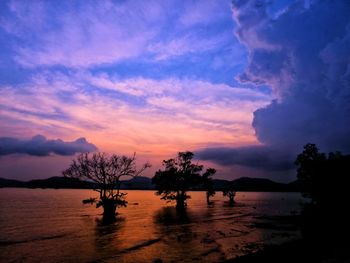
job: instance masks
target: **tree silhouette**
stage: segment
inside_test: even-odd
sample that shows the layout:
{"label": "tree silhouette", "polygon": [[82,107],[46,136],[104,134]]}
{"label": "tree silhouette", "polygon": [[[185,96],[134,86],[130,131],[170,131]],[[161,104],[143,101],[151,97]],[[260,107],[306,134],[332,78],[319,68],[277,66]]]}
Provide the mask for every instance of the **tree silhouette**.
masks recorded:
{"label": "tree silhouette", "polygon": [[215,195],[214,184],[212,178],[212,177],[216,172],[217,171],[213,168],[208,168],[204,174],[203,172],[202,178],[202,182],[203,186],[206,191],[206,198],[208,206],[211,203],[209,198]]}
{"label": "tree silhouette", "polygon": [[321,182],[324,180],[323,176],[327,158],[324,153],[320,153],[318,149],[315,144],[310,143],[305,145],[302,153],[297,156],[295,163],[297,166],[297,177],[299,181],[304,198],[305,197],[311,198],[312,201],[315,202],[319,201],[321,195],[325,194],[322,189]]}
{"label": "tree silhouette", "polygon": [[297,166],[297,176],[301,186],[301,190],[304,196],[310,198],[312,202],[318,205],[331,205],[332,207],[347,199],[347,194],[346,194],[350,179],[350,155],[344,155],[339,152],[330,152],[328,155],[324,153],[320,153],[315,144],[309,144],[311,143],[305,145],[302,153],[298,155],[295,163]]}
{"label": "tree silhouette", "polygon": [[[203,181],[201,173],[203,169],[203,165],[193,164],[192,161],[194,154],[188,151],[186,152],[179,152],[176,158],[163,161],[164,170],[158,170],[155,175],[152,179],[153,184],[155,184],[157,190],[156,194],[162,196],[161,199],[169,201],[176,201],[176,208],[181,210],[186,207],[186,200],[191,197],[186,193],[191,189],[201,186]],[[208,178],[215,173],[215,170],[210,168],[204,173]]]}
{"label": "tree silhouette", "polygon": [[120,192],[121,180],[122,177],[134,177],[140,175],[146,168],[150,167],[150,164],[146,163],[138,170],[136,167],[135,158],[135,153],[132,157],[120,156],[114,154],[109,156],[104,153],[94,153],[91,155],[88,153],[81,153],[72,163],[69,168],[62,172],[65,177],[84,179],[91,181],[95,183],[95,191],[99,192],[99,201],[97,202],[96,207],[102,206],[104,211],[103,214],[104,218],[109,218],[114,219],[117,207],[127,206],[127,202],[125,199],[126,193]]}
{"label": "tree silhouette", "polygon": [[223,196],[228,197],[229,199],[229,205],[232,206],[234,205],[235,201],[234,202],[234,198],[236,194],[236,192],[235,187],[233,182],[228,182],[224,190],[223,191]]}
{"label": "tree silhouette", "polygon": [[304,214],[304,234],[320,242],[324,242],[327,240],[342,240],[343,237],[347,238],[350,233],[350,226],[349,228],[350,217],[348,212],[345,208],[349,203],[348,189],[350,180],[350,155],[344,155],[339,152],[332,152],[328,154],[320,153],[315,144],[308,144],[304,146],[303,152],[298,155],[295,163],[297,166],[297,175],[301,190],[304,196],[310,198],[311,202],[304,205],[303,216]]}

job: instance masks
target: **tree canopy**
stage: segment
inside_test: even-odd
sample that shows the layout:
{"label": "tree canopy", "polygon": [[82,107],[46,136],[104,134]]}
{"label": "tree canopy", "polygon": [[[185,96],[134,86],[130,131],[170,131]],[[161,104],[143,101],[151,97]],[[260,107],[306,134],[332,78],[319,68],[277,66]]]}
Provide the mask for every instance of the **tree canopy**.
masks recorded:
{"label": "tree canopy", "polygon": [[298,155],[296,160],[297,170],[297,176],[304,196],[310,198],[311,202],[304,204],[302,226],[302,231],[305,236],[317,244],[322,244],[334,245],[336,243],[340,245],[347,241],[350,234],[350,215],[347,209],[349,202],[349,197],[348,190],[350,179],[350,155],[344,155],[339,152],[330,152],[329,154],[321,153],[315,144],[306,144],[303,151]]}
{"label": "tree canopy", "polygon": [[135,154],[131,157],[123,156],[119,156],[114,154],[110,155],[103,153],[95,153],[91,154],[87,153],[83,153],[78,156],[76,160],[73,160],[71,166],[62,172],[65,177],[84,179],[91,181],[95,183],[95,191],[99,192],[100,199],[96,207],[102,206],[104,209],[104,215],[108,214],[109,216],[113,216],[117,207],[126,206],[127,202],[125,199],[125,193],[120,192],[121,177],[132,177],[140,175],[146,168],[150,167],[150,164],[146,163],[139,169],[137,169],[135,159],[136,161]]}
{"label": "tree canopy", "polygon": [[297,176],[301,186],[301,190],[304,196],[310,198],[315,203],[324,205],[331,202],[333,206],[337,203],[341,202],[347,195],[347,189],[350,178],[350,155],[344,155],[339,152],[330,152],[329,154],[321,153],[315,144],[309,144],[311,143],[305,145],[302,153],[298,155],[295,163],[297,166]]}
{"label": "tree canopy", "polygon": [[231,181],[230,183],[229,181],[223,190],[223,196],[224,196],[229,198],[229,203],[232,207],[235,203],[234,198],[236,194],[236,188],[234,184],[235,183]]}
{"label": "tree canopy", "polygon": [[216,172],[217,171],[213,168],[209,168],[203,173],[202,178],[202,182],[204,189],[205,191],[206,189],[206,194],[207,204],[210,204],[210,197],[214,196],[215,194],[214,185],[212,177]]}
{"label": "tree canopy", "polygon": [[215,169],[208,168],[204,174],[202,174],[203,166],[198,164],[192,163],[192,160],[194,156],[193,152],[186,151],[188,152],[179,152],[177,157],[172,159],[164,160],[163,162],[164,170],[158,170],[152,180],[155,185],[157,190],[156,194],[161,195],[161,199],[169,201],[176,201],[177,208],[184,208],[186,205],[186,200],[191,197],[186,193],[191,189],[201,186],[203,183],[203,175],[208,179],[216,172]]}

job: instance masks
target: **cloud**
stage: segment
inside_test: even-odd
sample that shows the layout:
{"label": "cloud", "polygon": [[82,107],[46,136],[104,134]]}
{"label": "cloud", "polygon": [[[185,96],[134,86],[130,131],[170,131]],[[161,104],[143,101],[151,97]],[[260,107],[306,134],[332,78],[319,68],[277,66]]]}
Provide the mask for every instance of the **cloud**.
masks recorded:
{"label": "cloud", "polygon": [[180,88],[180,82],[175,79],[158,80],[140,77],[124,79],[120,79],[116,77],[110,76],[106,74],[93,75],[91,74],[84,74],[82,77],[89,83],[99,88],[106,89],[113,91],[119,92],[125,94],[135,96],[141,96],[160,95],[168,91],[178,92]]}
{"label": "cloud", "polygon": [[183,11],[179,19],[179,23],[185,26],[189,26],[208,25],[214,21],[218,23],[222,22],[225,18],[227,14],[228,10],[230,10],[230,1],[214,0],[206,0],[205,3],[202,1],[185,1]]}
{"label": "cloud", "polygon": [[141,1],[125,1],[117,3],[110,1],[97,2],[91,1],[78,1],[74,3],[64,2],[58,6],[50,2],[40,1],[34,3],[18,1],[11,1],[8,5],[8,10],[3,20],[3,28],[10,34],[21,40],[16,47],[16,61],[22,65],[28,67],[61,65],[68,67],[89,67],[102,64],[108,64],[139,56],[143,51],[148,42],[157,34],[158,29],[155,25],[163,20],[162,16],[168,5]]}
{"label": "cloud", "polygon": [[66,156],[81,152],[92,152],[97,150],[96,146],[88,142],[87,142],[85,138],[80,138],[74,141],[70,142],[65,142],[59,139],[55,140],[47,140],[43,135],[37,135],[32,138],[28,140],[22,140],[10,137],[0,137],[0,155],[21,154],[26,154],[36,156],[47,156],[53,154]]}
{"label": "cloud", "polygon": [[[233,77],[234,72],[240,71],[246,60],[246,51],[232,33],[235,24],[232,19],[231,0],[182,1],[174,0],[161,1],[157,0],[95,1],[63,1],[58,5],[51,1],[28,1],[4,0],[0,21],[0,46],[3,51],[0,56],[0,137],[28,138],[36,134],[42,134],[67,141],[71,141],[83,134],[103,151],[123,154],[142,153],[142,158],[158,158],[154,163],[160,163],[161,159],[171,157],[176,151],[201,147],[229,145],[239,146],[257,143],[251,124],[254,110],[269,103],[272,97],[262,91],[239,87]],[[0,166],[10,168],[2,156]],[[18,156],[9,155],[7,160]],[[21,156],[22,161],[30,156]],[[32,155],[30,159],[41,159]]]}
{"label": "cloud", "polygon": [[214,50],[217,50],[228,44],[232,44],[232,36],[228,34],[224,34],[220,36],[215,35],[213,36],[205,36],[199,37],[197,32],[197,34],[189,34],[166,41],[157,42],[153,43],[148,46],[148,51],[155,54],[155,60],[165,60],[176,57],[182,56],[186,54],[198,54],[203,53]]}
{"label": "cloud", "polygon": [[283,150],[261,145],[257,146],[251,146],[232,148],[226,148],[222,147],[216,148],[210,148],[203,151],[199,151],[197,157],[203,160],[210,160],[224,166],[238,165],[261,169],[271,171],[283,171],[288,170],[293,168],[293,163],[295,156],[291,155],[290,153]]}
{"label": "cloud", "polygon": [[[333,151],[338,150],[349,153],[350,149],[350,46],[350,3],[346,1],[313,1],[306,5],[303,1],[296,1],[276,11],[273,16],[270,11],[275,1],[252,1],[233,1],[233,14],[238,25],[237,35],[249,50],[249,62],[244,73],[237,78],[242,82],[259,86],[264,85],[272,88],[276,100],[254,112],[253,126],[257,137],[262,146],[258,146],[254,149],[206,149],[201,155],[216,159],[215,154],[228,161],[216,161],[232,165],[243,164],[248,166],[261,165],[267,157],[277,165],[280,161],[280,153],[289,153],[292,157],[302,150],[302,146],[309,142],[315,143],[324,151]],[[273,164],[267,161],[266,168],[270,168]],[[268,156],[268,149],[274,157]]]}
{"label": "cloud", "polygon": [[[148,59],[163,60],[185,55],[190,53],[205,52],[223,44],[232,41],[232,34],[230,40],[230,30],[217,28],[211,32],[207,30],[203,31],[203,27],[210,25],[214,26],[223,21],[230,19],[229,1],[207,1],[181,2],[172,0],[168,1],[134,1],[88,1],[64,2],[58,5],[45,1],[36,1],[35,3],[19,1],[12,1],[5,5],[4,15],[1,20],[1,26],[10,35],[15,37],[13,49],[16,54],[15,59],[17,63],[29,68],[42,67],[63,66],[71,68],[89,68],[101,65],[110,65],[144,57]],[[214,38],[217,33],[222,34],[226,30],[226,36],[220,40]]]}
{"label": "cloud", "polygon": [[[214,84],[206,81],[172,78],[160,80],[143,78],[120,79],[113,76],[99,74],[95,75],[80,72],[67,75],[62,74],[42,73],[33,79],[31,83],[17,88],[9,87],[0,89],[0,110],[1,114],[0,123],[6,127],[6,131],[17,130],[20,137],[31,136],[24,127],[31,127],[30,131],[68,139],[83,133],[94,141],[97,146],[105,151],[116,151],[124,153],[135,151],[150,151],[154,154],[163,154],[185,149],[193,149],[207,145],[240,145],[256,143],[251,123],[253,117],[252,112],[256,109],[269,103],[270,96],[258,91],[242,88],[233,87],[223,84]],[[3,136],[8,134],[1,132]]]}

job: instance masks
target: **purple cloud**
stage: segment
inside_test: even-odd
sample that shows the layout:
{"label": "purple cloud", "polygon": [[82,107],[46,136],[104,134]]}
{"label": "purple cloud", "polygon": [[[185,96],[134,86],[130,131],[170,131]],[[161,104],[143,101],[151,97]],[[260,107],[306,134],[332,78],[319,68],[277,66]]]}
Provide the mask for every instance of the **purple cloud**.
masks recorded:
{"label": "purple cloud", "polygon": [[245,146],[247,147],[231,148],[226,148],[222,147],[214,148],[207,149],[199,153],[197,157],[204,160],[210,160],[215,162],[221,165],[228,166],[233,165],[248,166],[254,168],[266,170],[271,171],[281,171],[288,170],[293,168],[293,163],[295,156],[291,155],[290,152],[287,152],[283,149],[278,149],[273,147],[263,146]]}
{"label": "purple cloud", "polygon": [[157,28],[150,26],[161,19],[162,10],[167,6],[160,5],[154,6],[141,1],[127,1],[118,3],[106,2],[83,1],[70,4],[64,1],[58,6],[49,2],[41,1],[34,3],[18,1],[13,1],[9,6],[10,11],[4,19],[4,27],[7,32],[15,35],[22,40],[18,45],[16,60],[19,64],[27,67],[60,65],[70,67],[88,67],[103,64],[108,64],[136,57],[144,51],[147,44],[156,34]]}
{"label": "purple cloud", "polygon": [[[200,25],[205,26],[217,22],[221,22],[230,17],[229,1],[196,1],[192,2],[166,1],[133,1],[116,2],[104,1],[77,1],[71,4],[63,1],[60,6],[44,1],[23,3],[22,1],[12,1],[8,6],[8,11],[2,21],[2,28],[10,34],[20,39],[16,47],[16,62],[28,68],[40,66],[50,67],[58,65],[73,68],[89,68],[100,65],[109,65],[144,56],[158,60],[190,53],[207,51],[231,42],[233,37],[229,40],[230,32],[220,39],[216,39],[207,34],[202,35],[201,31],[191,30],[196,26]],[[210,36],[213,39],[207,40]]]}
{"label": "purple cloud", "polygon": [[[276,164],[280,161],[281,153],[288,153],[293,156],[302,150],[302,146],[309,142],[315,143],[324,151],[330,151],[339,150],[345,152],[350,152],[350,19],[350,3],[346,1],[314,1],[306,6],[301,0],[291,4],[272,17],[268,11],[273,3],[272,1],[233,1],[233,8],[234,16],[238,24],[237,35],[249,50],[249,62],[245,71],[237,78],[242,82],[258,86],[263,85],[271,87],[277,99],[267,106],[254,112],[253,126],[258,139],[274,157],[270,160],[276,160]],[[261,154],[262,150],[260,145],[248,151],[241,149],[216,149],[216,154],[228,161],[224,164],[231,165],[243,164],[247,166],[253,166],[258,163],[263,164],[268,156]],[[215,159],[215,149],[208,149],[200,153],[207,159]],[[253,156],[259,156],[254,161],[248,162]],[[271,167],[268,161],[264,166]]]}
{"label": "purple cloud", "polygon": [[97,147],[91,143],[87,142],[86,138],[80,138],[74,141],[70,142],[65,142],[59,139],[55,140],[47,140],[43,135],[37,135],[32,138],[28,140],[22,140],[10,137],[0,137],[0,155],[21,154],[26,154],[36,156],[47,156],[53,154],[66,156],[81,152],[92,152],[97,150]]}

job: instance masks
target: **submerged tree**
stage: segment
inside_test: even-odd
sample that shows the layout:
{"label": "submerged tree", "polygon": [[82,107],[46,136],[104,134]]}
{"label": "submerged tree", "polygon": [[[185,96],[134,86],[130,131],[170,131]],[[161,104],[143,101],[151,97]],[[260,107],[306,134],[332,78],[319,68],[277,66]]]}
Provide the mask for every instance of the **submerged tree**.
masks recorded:
{"label": "submerged tree", "polygon": [[[152,179],[153,184],[155,184],[157,190],[156,194],[162,196],[161,199],[169,201],[176,201],[176,208],[180,210],[186,208],[186,200],[191,197],[186,193],[192,189],[201,186],[203,181],[201,173],[203,169],[203,165],[193,164],[192,161],[194,154],[188,151],[186,152],[179,152],[176,158],[163,161],[164,170],[158,170],[155,175]],[[215,170],[210,168],[203,174],[207,174],[208,177],[214,174]]]}
{"label": "submerged tree", "polygon": [[235,201],[234,202],[234,198],[236,194],[236,192],[235,187],[233,182],[228,182],[228,183],[223,191],[223,196],[228,197],[229,199],[229,205],[232,206],[234,205]]}
{"label": "submerged tree", "polygon": [[202,182],[203,186],[206,191],[206,198],[208,206],[211,203],[209,198],[215,195],[214,184],[212,178],[212,177],[216,172],[217,171],[213,168],[208,168],[204,174],[202,176]]}
{"label": "submerged tree", "polygon": [[135,153],[132,157],[120,156],[114,154],[110,156],[104,153],[94,153],[91,155],[87,153],[81,153],[72,163],[69,168],[62,172],[65,177],[85,179],[95,183],[95,191],[99,192],[99,200],[96,205],[96,207],[102,206],[104,211],[103,214],[104,218],[114,218],[117,207],[127,206],[127,202],[125,199],[126,193],[120,192],[121,180],[122,177],[134,177],[140,175],[146,168],[150,167],[150,164],[146,163],[139,169],[136,168],[135,157]]}

